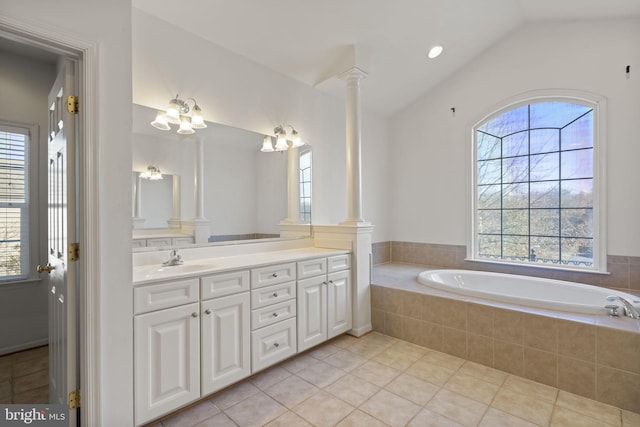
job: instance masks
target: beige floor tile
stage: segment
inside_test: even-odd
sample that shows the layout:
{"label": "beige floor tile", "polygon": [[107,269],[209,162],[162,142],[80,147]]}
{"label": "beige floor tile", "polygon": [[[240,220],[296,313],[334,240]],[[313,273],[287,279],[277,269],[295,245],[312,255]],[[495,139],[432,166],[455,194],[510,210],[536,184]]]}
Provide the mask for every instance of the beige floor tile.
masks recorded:
{"label": "beige floor tile", "polygon": [[216,395],[209,400],[220,409],[224,410],[238,403],[259,392],[260,390],[252,384],[248,382],[243,382],[232,387]]}
{"label": "beige floor tile", "polygon": [[199,423],[220,413],[222,411],[209,401],[205,401],[193,407],[189,408],[166,420],[162,421],[163,427],[190,427]]}
{"label": "beige floor tile", "polygon": [[476,426],[480,421],[487,409],[487,405],[477,401],[447,390],[443,389],[426,404],[425,408],[451,419],[466,426]]}
{"label": "beige floor tile", "polygon": [[331,344],[339,347],[344,349],[349,347],[355,343],[360,339],[353,336],[345,334],[344,334],[335,338],[330,341]]}
{"label": "beige floor tile", "polygon": [[429,351],[427,348],[411,343],[404,341],[399,340],[391,346],[387,351],[391,351],[394,350],[401,354],[405,356],[414,358],[417,360]]}
{"label": "beige floor tile", "polygon": [[359,410],[355,410],[344,419],[336,425],[339,427],[364,427],[362,426],[371,427],[384,427],[387,425],[363,412]]}
{"label": "beige floor tile", "polygon": [[267,427],[312,427],[312,425],[307,422],[303,419],[291,411],[288,411],[282,415],[274,420],[265,425]]}
{"label": "beige floor tile", "polygon": [[564,391],[560,391],[557,398],[556,405],[573,411],[588,417],[596,419],[605,423],[617,426],[621,426],[621,418],[620,409],[609,405],[586,398]]}
{"label": "beige floor tile", "polygon": [[361,378],[380,387],[383,387],[390,382],[401,373],[401,371],[374,361],[370,361],[362,365],[351,371],[352,374]]}
{"label": "beige floor tile", "polygon": [[265,390],[265,393],[287,407],[292,408],[321,390],[300,377],[293,375]]}
{"label": "beige floor tile", "polygon": [[322,344],[308,352],[309,355],[317,359],[322,360],[333,354],[339,350],[341,350],[341,348],[332,344],[326,343],[328,344]]}
{"label": "beige floor tile", "polygon": [[640,427],[640,414],[638,414],[625,410],[621,410],[622,416],[622,426],[625,427]]}
{"label": "beige floor tile", "polygon": [[420,379],[406,374],[401,374],[385,387],[385,389],[395,394],[411,401],[423,407],[439,390],[439,387],[426,381]]}
{"label": "beige floor tile", "polygon": [[323,426],[333,426],[346,417],[355,409],[354,407],[328,393],[321,391],[308,399],[293,409],[294,412],[303,418],[314,426],[322,427]]}
{"label": "beige floor tile", "polygon": [[429,382],[442,387],[449,379],[455,370],[432,364],[421,359],[420,359],[404,371],[407,374]]}
{"label": "beige floor tile", "polygon": [[262,390],[266,389],[292,375],[292,373],[283,368],[279,367],[274,367],[270,369],[265,371],[264,371],[251,379],[250,382],[255,386]]}
{"label": "beige floor tile", "polygon": [[258,392],[250,397],[223,411],[226,415],[239,425],[244,426],[261,426],[275,419],[286,412],[286,408],[262,392]]}
{"label": "beige floor tile", "polygon": [[393,342],[382,339],[372,338],[367,339],[363,338],[359,341],[350,346],[348,350],[355,353],[365,357],[370,358],[374,357],[382,352],[391,346]]}
{"label": "beige floor tile", "polygon": [[494,408],[489,408],[485,414],[479,426],[482,427],[536,427],[537,425],[518,417],[512,415]]}
{"label": "beige floor tile", "polygon": [[315,360],[317,362],[295,374],[297,375],[305,380],[318,387],[323,388],[337,380],[346,374],[346,372],[330,365],[322,361]]}
{"label": "beige floor tile", "polygon": [[394,346],[377,355],[371,359],[379,363],[389,366],[396,368],[394,369],[404,370],[411,366],[411,365],[422,356],[419,354],[406,354],[400,349],[396,349],[395,344]]}
{"label": "beige floor tile", "polygon": [[385,390],[381,390],[366,402],[360,406],[360,409],[377,419],[391,426],[404,426],[420,411],[421,407],[410,401]]}
{"label": "beige floor tile", "polygon": [[325,362],[335,367],[343,370],[348,372],[365,363],[369,360],[363,356],[351,352],[346,350],[340,349],[340,350],[329,356],[323,360]]}
{"label": "beige floor tile", "polygon": [[558,393],[558,389],[550,386],[539,383],[513,375],[509,375],[503,384],[503,388],[514,391],[518,393],[527,395],[534,398],[544,400],[548,402],[555,403]]}
{"label": "beige floor tile", "polygon": [[219,413],[219,414],[205,420],[195,425],[194,427],[235,427],[236,425],[232,420],[223,413]]}
{"label": "beige floor tile", "polygon": [[[556,405],[556,406],[552,415],[550,426],[553,427],[609,427],[612,425],[571,410],[561,406]],[[618,426],[620,426],[620,420],[618,420]]]}
{"label": "beige floor tile", "polygon": [[463,425],[430,410],[425,408],[418,413],[411,421],[408,425],[408,427],[463,427]]}
{"label": "beige floor tile", "polygon": [[500,386],[485,381],[463,373],[456,372],[445,385],[444,388],[488,405],[492,401]]}
{"label": "beige floor tile", "polygon": [[312,365],[318,360],[307,354],[304,354],[293,358],[283,363],[279,366],[287,370],[292,373],[296,373]]}
{"label": "beige floor tile", "polygon": [[464,359],[444,353],[436,351],[428,351],[420,360],[435,364],[452,370],[457,370],[465,363]]}
{"label": "beige floor tile", "polygon": [[508,374],[502,371],[473,362],[467,361],[460,367],[459,372],[464,374],[469,375],[494,384],[501,386],[505,381],[508,376]]}
{"label": "beige floor tile", "polygon": [[503,387],[499,390],[490,406],[542,426],[548,426],[554,405],[550,402],[532,397],[531,395],[522,394]]}
{"label": "beige floor tile", "polygon": [[359,406],[380,390],[380,387],[353,375],[346,375],[324,389],[326,391],[341,399],[355,407]]}

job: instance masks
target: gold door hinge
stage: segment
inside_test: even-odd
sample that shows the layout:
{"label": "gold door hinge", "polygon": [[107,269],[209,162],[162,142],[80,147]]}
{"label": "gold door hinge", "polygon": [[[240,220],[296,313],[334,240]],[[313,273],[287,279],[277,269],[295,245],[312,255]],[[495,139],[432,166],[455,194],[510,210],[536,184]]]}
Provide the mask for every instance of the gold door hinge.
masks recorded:
{"label": "gold door hinge", "polygon": [[80,407],[80,398],[81,400],[80,390],[75,390],[71,392],[70,391],[68,401],[69,409],[75,409]]}
{"label": "gold door hinge", "polygon": [[77,261],[79,258],[80,254],[79,243],[75,242],[77,243],[69,243],[68,246],[68,261]]}
{"label": "gold door hinge", "polygon": [[67,109],[69,113],[74,114],[78,114],[79,110],[79,98],[80,97],[71,95],[67,97]]}

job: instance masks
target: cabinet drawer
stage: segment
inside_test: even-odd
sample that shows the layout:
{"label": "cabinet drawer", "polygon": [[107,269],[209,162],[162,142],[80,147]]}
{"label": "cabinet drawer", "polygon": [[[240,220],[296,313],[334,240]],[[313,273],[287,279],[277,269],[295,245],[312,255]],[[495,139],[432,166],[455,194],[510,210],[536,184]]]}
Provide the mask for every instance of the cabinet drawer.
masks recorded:
{"label": "cabinet drawer", "polygon": [[198,279],[193,279],[185,280],[134,288],[134,313],[138,314],[181,305],[199,301],[199,292]]}
{"label": "cabinet drawer", "polygon": [[153,238],[147,239],[147,246],[171,246],[172,244],[171,238],[167,237],[168,238]]}
{"label": "cabinet drawer", "polygon": [[294,281],[286,283],[279,284],[261,288],[255,289],[251,291],[251,303],[252,309],[260,308],[272,304],[295,298],[296,294],[296,285]]}
{"label": "cabinet drawer", "polygon": [[253,310],[251,314],[251,326],[252,330],[264,327],[296,316],[296,299],[289,299],[291,300],[267,306],[257,310]]}
{"label": "cabinet drawer", "polygon": [[319,258],[316,259],[301,261],[297,263],[297,275],[298,279],[303,279],[316,276],[323,275],[327,273],[327,258]]}
{"label": "cabinet drawer", "polygon": [[296,263],[287,263],[283,264],[271,265],[259,268],[251,269],[251,284],[252,288],[256,288],[281,283],[288,282],[296,279]]}
{"label": "cabinet drawer", "polygon": [[330,273],[343,270],[350,268],[350,262],[351,258],[349,254],[343,254],[345,255],[340,255],[329,257],[327,258],[328,264],[327,272]]}
{"label": "cabinet drawer", "polygon": [[295,354],[297,350],[296,339],[296,319],[293,318],[268,326],[252,332],[252,374],[269,366],[287,358]]}
{"label": "cabinet drawer", "polygon": [[202,288],[201,292],[203,300],[232,294],[245,291],[249,291],[250,287],[250,276],[248,270],[238,270],[240,271],[235,271],[207,276],[205,276],[200,279]]}

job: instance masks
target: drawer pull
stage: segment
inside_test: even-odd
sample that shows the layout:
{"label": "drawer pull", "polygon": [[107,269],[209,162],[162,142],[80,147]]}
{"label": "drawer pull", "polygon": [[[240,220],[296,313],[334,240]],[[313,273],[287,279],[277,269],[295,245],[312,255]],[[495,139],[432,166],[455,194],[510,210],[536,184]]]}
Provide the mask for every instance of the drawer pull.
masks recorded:
{"label": "drawer pull", "polygon": [[194,318],[197,318],[198,317],[198,313],[197,312],[193,312],[191,316]]}
{"label": "drawer pull", "polygon": [[272,277],[277,278],[278,276],[278,274],[277,273],[273,273],[272,276]]}
{"label": "drawer pull", "polygon": [[278,296],[277,292],[274,292],[273,295],[274,298],[277,298]]}
{"label": "drawer pull", "polygon": [[210,315],[212,313],[211,309],[206,309],[205,312],[205,314]]}
{"label": "drawer pull", "polygon": [[275,342],[277,343],[274,343],[274,347],[277,347],[275,348],[279,347],[279,343]]}
{"label": "drawer pull", "polygon": [[274,311],[273,316],[274,317],[278,317],[278,313],[275,313]]}
{"label": "drawer pull", "polygon": [[329,280],[329,283],[334,283],[333,280]]}

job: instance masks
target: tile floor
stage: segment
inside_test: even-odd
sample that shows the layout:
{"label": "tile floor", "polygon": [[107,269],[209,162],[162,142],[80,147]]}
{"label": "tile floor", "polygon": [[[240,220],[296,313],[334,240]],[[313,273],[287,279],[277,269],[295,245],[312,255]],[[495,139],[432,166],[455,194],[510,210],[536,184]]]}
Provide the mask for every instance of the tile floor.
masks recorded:
{"label": "tile floor", "polygon": [[49,388],[48,383],[49,373],[48,346],[44,346],[11,354],[10,355],[0,356],[0,403],[4,404],[19,403],[49,403]]}
{"label": "tile floor", "polygon": [[625,427],[640,426],[640,415],[604,404],[452,356],[425,348],[378,333],[373,332],[360,338],[343,335],[231,387],[184,411],[151,425],[155,427],[256,426],[388,426],[483,426],[487,427],[552,426],[566,427],[613,426]]}

